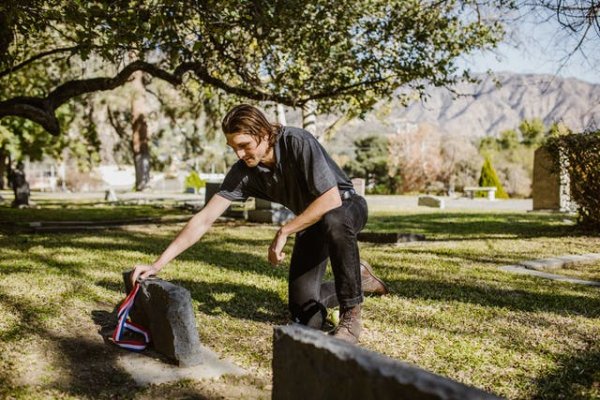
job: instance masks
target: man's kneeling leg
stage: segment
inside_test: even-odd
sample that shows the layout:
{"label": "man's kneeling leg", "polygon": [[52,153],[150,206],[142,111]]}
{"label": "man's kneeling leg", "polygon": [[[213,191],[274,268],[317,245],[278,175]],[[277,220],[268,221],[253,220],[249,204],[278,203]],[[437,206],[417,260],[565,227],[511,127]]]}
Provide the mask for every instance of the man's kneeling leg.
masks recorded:
{"label": "man's kneeling leg", "polygon": [[291,305],[290,309],[292,313],[292,318],[294,322],[317,329],[321,329],[327,316],[327,311],[324,305],[314,300],[309,300],[309,301],[300,306]]}

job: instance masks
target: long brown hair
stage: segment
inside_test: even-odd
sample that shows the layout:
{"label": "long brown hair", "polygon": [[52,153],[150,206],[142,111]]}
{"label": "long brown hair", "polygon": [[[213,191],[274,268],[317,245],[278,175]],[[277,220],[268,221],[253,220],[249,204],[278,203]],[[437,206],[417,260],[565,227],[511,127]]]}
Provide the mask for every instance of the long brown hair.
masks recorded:
{"label": "long brown hair", "polygon": [[241,133],[251,135],[256,137],[258,144],[264,137],[269,141],[269,146],[273,146],[282,127],[279,123],[270,123],[262,112],[257,108],[248,104],[240,104],[229,111],[222,121],[222,129],[225,134]]}

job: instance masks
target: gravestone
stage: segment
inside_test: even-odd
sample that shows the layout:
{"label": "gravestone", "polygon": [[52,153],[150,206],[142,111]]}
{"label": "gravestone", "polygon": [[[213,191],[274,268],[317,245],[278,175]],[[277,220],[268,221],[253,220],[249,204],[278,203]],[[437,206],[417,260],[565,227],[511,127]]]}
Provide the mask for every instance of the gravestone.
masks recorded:
{"label": "gravestone", "polygon": [[401,399],[422,400],[450,400],[501,399],[494,395],[429,372],[415,366],[395,360],[337,339],[300,325],[274,327],[273,352],[273,386],[272,399],[301,400],[311,399],[370,400]]}
{"label": "gravestone", "polygon": [[[213,196],[218,193],[223,181],[207,181],[205,188],[205,200],[204,205],[208,204],[208,203]],[[223,216],[231,218],[240,219],[245,219],[247,211],[244,209],[233,209],[238,208],[237,204],[240,202],[235,202],[224,212]]]}
{"label": "gravestone", "polygon": [[418,199],[418,206],[424,206],[438,208],[443,209],[445,208],[445,204],[444,200],[435,196],[425,195],[423,196],[419,196]]}
{"label": "gravestone", "polygon": [[209,200],[218,192],[222,183],[222,181],[208,181],[207,183],[206,181],[205,192],[205,205],[208,204]]}
{"label": "gravestone", "polygon": [[359,232],[356,239],[361,242],[366,242],[383,244],[390,243],[402,243],[418,241],[425,241],[425,235],[421,234],[406,233],[388,232]]}
{"label": "gravestone", "polygon": [[117,202],[118,200],[116,193],[114,189],[110,188],[105,191],[105,201],[110,202]]}
{"label": "gravestone", "polygon": [[351,181],[357,194],[364,197],[365,195],[365,179],[361,178],[353,178]]}
{"label": "gravestone", "polygon": [[249,222],[264,223],[271,223],[277,225],[282,225],[290,220],[294,218],[294,214],[282,205],[277,203],[271,202],[267,200],[256,198],[255,201],[255,209],[247,211],[247,219]]}
{"label": "gravestone", "polygon": [[554,210],[564,212],[571,212],[575,211],[576,205],[571,199],[570,190],[570,178],[566,168],[557,166],[553,158],[549,152],[545,147],[539,147],[534,154],[534,163],[532,187],[533,210]]}
{"label": "gravestone", "polygon": [[17,208],[29,207],[30,188],[25,176],[24,165],[22,162],[19,162],[16,169],[11,170],[9,177],[10,185],[13,190],[14,194],[14,199],[11,206]]}
{"label": "gravestone", "polygon": [[[188,290],[158,278],[152,278],[141,281],[139,290],[130,314],[132,321],[150,330],[152,346],[156,351],[162,354],[181,367],[188,367],[200,364],[203,360],[201,356],[201,348],[192,305],[191,296]],[[131,291],[132,287],[130,279],[131,271],[122,273],[127,293]]]}

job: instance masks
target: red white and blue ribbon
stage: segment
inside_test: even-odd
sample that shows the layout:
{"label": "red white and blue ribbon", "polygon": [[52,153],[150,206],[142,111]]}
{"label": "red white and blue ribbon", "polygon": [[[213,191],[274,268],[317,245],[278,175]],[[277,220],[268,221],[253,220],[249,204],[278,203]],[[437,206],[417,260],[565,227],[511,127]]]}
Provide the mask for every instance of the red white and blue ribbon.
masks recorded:
{"label": "red white and blue ribbon", "polygon": [[[116,345],[129,350],[136,351],[141,351],[145,349],[150,342],[150,334],[146,329],[137,324],[133,323],[129,317],[129,312],[133,306],[135,297],[140,287],[140,286],[137,282],[132,290],[120,306],[118,310],[118,323],[111,339]],[[126,330],[130,330],[143,336],[144,341],[132,340],[123,340],[122,337]]]}

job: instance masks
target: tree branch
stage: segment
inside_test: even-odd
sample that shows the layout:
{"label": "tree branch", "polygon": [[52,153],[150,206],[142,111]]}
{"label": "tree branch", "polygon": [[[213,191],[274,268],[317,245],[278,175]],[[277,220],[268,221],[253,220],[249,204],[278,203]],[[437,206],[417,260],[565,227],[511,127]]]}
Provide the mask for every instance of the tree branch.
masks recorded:
{"label": "tree branch", "polygon": [[145,61],[136,61],[127,65],[113,77],[104,77],[70,81],[59,86],[49,93],[46,98],[32,97],[18,97],[0,102],[0,118],[7,116],[18,116],[26,118],[38,123],[52,135],[59,135],[60,127],[55,115],[56,109],[71,99],[84,94],[99,91],[105,91],[114,89],[125,84],[133,72],[142,71],[177,86],[181,84],[185,73],[192,72],[200,80],[205,83],[231,94],[258,101],[271,101],[292,107],[301,107],[306,101],[332,97],[342,94],[348,94],[359,87],[379,83],[392,78],[388,77],[359,83],[319,93],[300,99],[287,97],[265,92],[255,88],[251,89],[233,86],[211,75],[204,65],[198,62],[189,62],[181,64],[171,73]]}
{"label": "tree branch", "polygon": [[15,66],[6,69],[0,72],[0,78],[1,78],[9,74],[13,73],[22,68],[30,64],[35,61],[47,56],[59,53],[66,52],[71,52],[78,49],[82,46],[73,46],[71,47],[59,48],[40,53],[22,62]]}
{"label": "tree branch", "polygon": [[70,81],[59,86],[50,92],[45,98],[35,97],[18,97],[0,102],[0,118],[7,116],[18,116],[26,118],[38,123],[54,136],[60,134],[60,128],[54,111],[63,104],[75,97],[88,93],[111,90],[125,84],[133,72],[142,71],[177,86],[181,84],[183,76],[186,72],[192,72],[203,82],[223,90],[228,93],[259,101],[272,101],[293,107],[298,107],[298,100],[263,92],[258,89],[249,89],[241,87],[232,86],[210,74],[204,65],[198,62],[183,63],[175,69],[173,73],[168,72],[152,64],[142,61],[135,61],[126,66],[112,78],[104,77]]}

